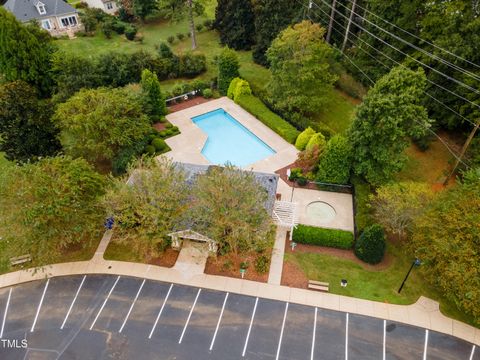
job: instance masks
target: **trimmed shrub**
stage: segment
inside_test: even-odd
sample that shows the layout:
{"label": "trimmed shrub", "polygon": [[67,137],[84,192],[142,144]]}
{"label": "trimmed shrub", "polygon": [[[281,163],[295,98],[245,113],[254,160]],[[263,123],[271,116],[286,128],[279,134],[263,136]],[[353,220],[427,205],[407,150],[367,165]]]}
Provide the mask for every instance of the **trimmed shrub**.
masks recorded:
{"label": "trimmed shrub", "polygon": [[227,92],[227,96],[235,101],[239,96],[246,95],[252,95],[252,92],[249,84],[247,81],[237,77],[231,81]]}
{"label": "trimmed shrub", "polygon": [[137,33],[137,29],[135,26],[131,25],[130,25],[125,28],[125,35],[128,40],[132,41],[134,40]]}
{"label": "trimmed shrub", "polygon": [[351,249],[353,245],[353,233],[341,230],[320,228],[306,225],[298,225],[293,231],[293,241],[303,244],[322,246],[346,249]]}
{"label": "trimmed shrub", "polygon": [[261,255],[256,258],[254,263],[254,267],[257,273],[262,274],[267,273],[269,269],[270,260],[269,259],[266,255]]}
{"label": "trimmed shrub", "polygon": [[156,151],[154,146],[150,145],[147,145],[145,148],[145,153],[149,154],[150,155],[155,155]]}
{"label": "trimmed shrub", "polygon": [[173,44],[175,40],[175,37],[172,35],[167,37],[167,41],[169,44]]}
{"label": "trimmed shrub", "polygon": [[296,140],[295,145],[296,148],[301,151],[305,150],[306,147],[311,138],[315,133],[315,129],[314,131],[311,127],[309,127],[299,134]]}
{"label": "trimmed shrub", "polygon": [[349,182],[350,176],[352,156],[352,149],[347,139],[340,135],[336,135],[328,141],[324,152],[320,159],[316,176],[316,181],[321,182],[339,184],[346,184]]}
{"label": "trimmed shrub", "polygon": [[167,134],[165,130],[163,130],[159,132],[159,135],[163,138],[167,136]]}
{"label": "trimmed shrub", "polygon": [[234,93],[237,85],[240,80],[241,82],[241,78],[237,77],[235,77],[230,83],[230,84],[227,91],[227,97],[233,100],[234,98]]}
{"label": "trimmed shrub", "polygon": [[159,138],[154,138],[151,144],[155,149],[158,152],[160,152],[166,149],[167,145],[164,140]]}
{"label": "trimmed shrub", "polygon": [[274,113],[259,99],[252,95],[243,95],[237,97],[237,102],[240,106],[253,115],[283,138],[290,143],[294,144],[299,132],[299,131],[289,123]]}
{"label": "trimmed shrub", "polygon": [[218,58],[218,88],[219,92],[223,95],[227,95],[227,91],[229,86],[231,82],[234,78],[239,77],[239,68],[240,66],[237,54],[235,51],[225,47],[222,51]]}
{"label": "trimmed shrub", "polygon": [[355,245],[355,255],[361,260],[370,264],[377,264],[381,262],[383,258],[386,248],[385,237],[383,229],[380,225],[375,224],[365,228],[363,232],[358,239]]}
{"label": "trimmed shrub", "polygon": [[185,37],[186,36],[182,33],[177,33],[176,36],[179,41],[182,41]]}
{"label": "trimmed shrub", "polygon": [[315,146],[317,146],[321,153],[324,149],[326,145],[325,137],[320,133],[315,133],[310,139],[308,143],[305,148],[305,150],[310,151],[312,151]]}
{"label": "trimmed shrub", "polygon": [[202,91],[202,96],[207,99],[212,98],[213,96],[213,91],[211,89],[207,88]]}

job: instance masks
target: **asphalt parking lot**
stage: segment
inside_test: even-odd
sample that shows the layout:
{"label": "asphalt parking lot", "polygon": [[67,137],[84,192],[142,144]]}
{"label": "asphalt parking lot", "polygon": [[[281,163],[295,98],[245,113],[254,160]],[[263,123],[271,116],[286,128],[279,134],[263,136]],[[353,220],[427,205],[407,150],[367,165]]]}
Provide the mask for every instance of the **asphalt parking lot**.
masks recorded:
{"label": "asphalt parking lot", "polygon": [[422,359],[480,360],[480,351],[471,344],[457,338],[400,323],[295,304],[136,278],[105,275],[61,277],[0,289],[0,359],[133,359],[137,360],[166,359],[200,360],[205,359],[289,359]]}

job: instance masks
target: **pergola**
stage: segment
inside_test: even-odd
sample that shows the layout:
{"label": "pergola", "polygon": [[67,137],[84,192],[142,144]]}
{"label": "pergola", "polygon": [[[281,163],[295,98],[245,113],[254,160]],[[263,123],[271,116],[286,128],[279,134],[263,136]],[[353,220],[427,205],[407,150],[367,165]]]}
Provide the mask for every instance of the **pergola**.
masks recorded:
{"label": "pergola", "polygon": [[290,230],[290,240],[292,240],[293,233],[293,229],[295,228],[298,223],[298,215],[296,210],[297,204],[292,202],[284,201],[275,201],[274,206],[272,213],[272,217],[275,223],[279,226],[287,228]]}
{"label": "pergola", "polygon": [[209,252],[216,254],[217,252],[218,246],[216,241],[209,238],[205,236],[190,229],[179,231],[168,234],[172,239],[172,248],[177,249],[177,250],[181,248],[183,239],[198,241],[208,243]]}

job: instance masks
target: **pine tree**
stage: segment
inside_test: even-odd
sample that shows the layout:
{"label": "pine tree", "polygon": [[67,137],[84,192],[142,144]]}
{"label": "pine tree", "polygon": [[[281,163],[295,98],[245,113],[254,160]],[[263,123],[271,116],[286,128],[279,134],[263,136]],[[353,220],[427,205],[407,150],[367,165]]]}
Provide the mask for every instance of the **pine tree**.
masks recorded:
{"label": "pine tree", "polygon": [[51,65],[51,58],[55,50],[50,35],[45,31],[33,24],[25,25],[16,20],[15,16],[2,7],[0,7],[0,72],[6,81],[22,80],[36,87],[44,97],[50,93],[52,82],[49,72]]}
{"label": "pine tree", "polygon": [[219,0],[216,10],[216,16],[214,26],[220,33],[220,40],[222,44],[237,50],[249,50],[254,42],[255,29],[254,22],[254,15],[252,5],[250,0]]}
{"label": "pine tree", "polygon": [[253,58],[256,63],[264,65],[268,64],[266,56],[266,52],[272,41],[277,37],[278,33],[294,22],[300,14],[302,7],[300,3],[289,0],[254,0],[253,3],[255,18],[256,43],[253,50]]}

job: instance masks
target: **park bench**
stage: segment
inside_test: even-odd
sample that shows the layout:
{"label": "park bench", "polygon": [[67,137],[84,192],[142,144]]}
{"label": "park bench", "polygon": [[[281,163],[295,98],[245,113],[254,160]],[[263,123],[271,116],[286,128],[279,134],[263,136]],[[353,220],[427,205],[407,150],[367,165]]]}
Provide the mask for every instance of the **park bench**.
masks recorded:
{"label": "park bench", "polygon": [[320,291],[329,292],[329,283],[325,282],[321,282],[312,280],[309,280],[308,283],[308,289],[310,289]]}
{"label": "park bench", "polygon": [[19,265],[25,263],[30,262],[32,259],[30,254],[26,254],[28,255],[24,255],[16,257],[10,258],[10,262],[12,266]]}

